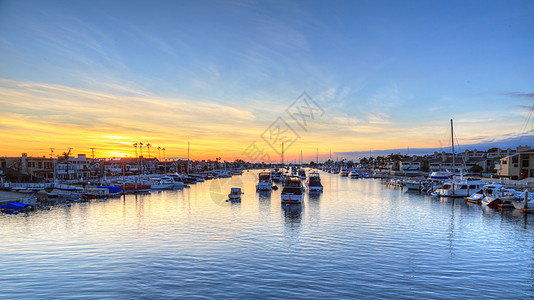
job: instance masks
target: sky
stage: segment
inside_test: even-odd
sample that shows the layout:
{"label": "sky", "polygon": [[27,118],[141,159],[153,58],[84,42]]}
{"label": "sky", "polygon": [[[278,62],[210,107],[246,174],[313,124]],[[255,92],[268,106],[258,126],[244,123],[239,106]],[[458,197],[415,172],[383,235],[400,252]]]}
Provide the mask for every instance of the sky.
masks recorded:
{"label": "sky", "polygon": [[[534,101],[534,1],[165,1],[0,1],[0,156],[18,156],[23,152],[33,156],[60,154],[72,147],[72,153],[90,155],[93,147],[97,157],[135,157],[134,143],[152,144],[151,156],[164,156],[157,148],[166,148],[165,157],[186,157],[189,140],[191,158],[260,161],[279,161],[283,141],[286,161],[297,160],[302,150],[304,160],[326,159],[331,153],[406,148],[439,148],[450,144],[450,119],[454,119],[455,133],[460,144],[484,143],[533,134],[531,117]],[[142,147],[143,155],[148,157],[148,148]]]}

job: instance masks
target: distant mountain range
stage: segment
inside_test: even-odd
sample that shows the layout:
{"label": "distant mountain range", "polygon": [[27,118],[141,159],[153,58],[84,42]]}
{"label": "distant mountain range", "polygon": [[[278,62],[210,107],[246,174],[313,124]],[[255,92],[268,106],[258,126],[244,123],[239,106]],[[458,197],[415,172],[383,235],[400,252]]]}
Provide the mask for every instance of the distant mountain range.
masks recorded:
{"label": "distant mountain range", "polygon": [[[530,133],[527,135],[518,136],[492,141],[487,141],[473,144],[463,145],[461,144],[455,149],[457,153],[467,150],[477,150],[486,151],[491,148],[500,148],[504,150],[510,147],[513,151],[518,146],[530,146],[534,148],[534,133]],[[395,149],[375,150],[369,151],[339,152],[339,154],[348,158],[360,158],[379,155],[382,156],[388,155],[392,153],[397,154],[395,153],[414,155],[419,155],[432,154],[435,152],[451,152],[451,146],[446,147],[430,148],[409,148]]]}

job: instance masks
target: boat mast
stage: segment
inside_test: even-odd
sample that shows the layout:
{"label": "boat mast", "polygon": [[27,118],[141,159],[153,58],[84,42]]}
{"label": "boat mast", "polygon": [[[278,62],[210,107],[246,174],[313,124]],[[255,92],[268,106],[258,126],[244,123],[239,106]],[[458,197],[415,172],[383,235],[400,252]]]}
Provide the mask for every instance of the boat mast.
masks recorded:
{"label": "boat mast", "polygon": [[188,162],[187,169],[187,173],[189,176],[190,168],[190,141],[188,141]]}
{"label": "boat mast", "polygon": [[[452,171],[453,179],[454,181],[455,169],[455,159],[454,142],[454,138],[453,123],[453,119],[451,119],[451,136],[452,154]],[[455,192],[455,185],[453,180],[452,187],[452,194],[454,198]]]}
{"label": "boat mast", "polygon": [[281,157],[282,163],[282,169],[284,166],[284,144],[282,141],[282,153]]}
{"label": "boat mast", "polygon": [[453,123],[453,119],[451,119],[451,135],[452,153],[452,174],[455,175],[455,158],[454,141],[454,134]]}

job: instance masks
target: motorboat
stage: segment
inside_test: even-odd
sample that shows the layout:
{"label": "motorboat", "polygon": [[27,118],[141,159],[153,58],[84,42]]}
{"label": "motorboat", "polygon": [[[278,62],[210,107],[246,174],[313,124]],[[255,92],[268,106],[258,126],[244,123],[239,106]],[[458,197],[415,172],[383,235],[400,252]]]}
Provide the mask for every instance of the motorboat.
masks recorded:
{"label": "motorboat", "polygon": [[241,188],[231,188],[231,191],[229,195],[228,193],[228,198],[231,200],[236,200],[241,199],[241,195],[243,194],[241,190]]}
{"label": "motorboat", "polygon": [[349,170],[344,168],[342,168],[339,173],[340,176],[343,177],[348,177],[349,175]]}
{"label": "motorboat", "polygon": [[151,181],[151,189],[158,190],[168,190],[173,189],[174,185],[174,181],[172,178],[168,177],[163,177],[160,179],[152,178]]}
{"label": "motorboat", "polygon": [[519,200],[520,196],[518,194],[515,190],[502,185],[491,185],[493,186],[484,187],[484,192],[485,196],[482,201],[482,204],[492,208],[509,208],[513,207],[512,201]]}
{"label": "motorboat", "polygon": [[363,177],[361,169],[355,167],[351,169],[348,176],[351,178],[359,178]]}
{"label": "motorboat", "polygon": [[404,187],[405,187],[409,190],[421,190],[422,186],[422,184],[420,180],[404,180],[403,183]]}
{"label": "motorboat", "polygon": [[282,172],[278,170],[275,170],[271,172],[271,177],[273,182],[281,182],[283,180],[283,176]]}
{"label": "motorboat", "polygon": [[394,178],[390,179],[387,183],[388,185],[398,187],[403,187],[403,180],[398,178]]}
{"label": "motorboat", "polygon": [[481,180],[462,180],[458,181],[450,181],[444,182],[443,186],[435,190],[431,195],[442,197],[467,197],[471,195],[473,191],[477,191],[487,184],[487,183]]}
{"label": "motorboat", "polygon": [[256,190],[261,191],[268,191],[272,190],[273,186],[273,183],[271,179],[271,173],[269,172],[260,172],[258,177],[259,179],[259,181],[256,187]]}
{"label": "motorboat", "polygon": [[304,169],[299,169],[298,174],[302,180],[306,180],[306,174]]}
{"label": "motorboat", "polygon": [[481,189],[472,194],[468,197],[466,197],[466,201],[469,202],[473,203],[480,204],[485,196],[484,193],[484,189]]}
{"label": "motorboat", "polygon": [[298,176],[288,176],[284,178],[283,187],[281,194],[281,199],[282,203],[302,203],[303,199],[302,188],[302,182]]}
{"label": "motorboat", "polygon": [[[524,190],[526,191],[520,193],[517,200],[512,201],[514,208],[518,209],[524,212],[533,213],[534,211],[534,199],[533,195],[534,195],[531,191],[529,194],[528,190]],[[525,207],[525,203],[527,204]]]}
{"label": "motorboat", "polygon": [[307,179],[306,183],[309,192],[322,192],[323,190],[323,185],[321,184],[321,180],[320,176],[318,172],[310,172]]}

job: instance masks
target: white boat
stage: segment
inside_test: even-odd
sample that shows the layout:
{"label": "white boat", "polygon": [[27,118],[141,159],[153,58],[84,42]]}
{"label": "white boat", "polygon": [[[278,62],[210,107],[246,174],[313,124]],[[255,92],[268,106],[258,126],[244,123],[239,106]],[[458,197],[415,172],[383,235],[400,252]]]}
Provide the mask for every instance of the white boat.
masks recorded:
{"label": "white boat", "polygon": [[485,197],[483,188],[472,194],[468,197],[466,197],[466,201],[468,202],[480,204],[484,197]]}
{"label": "white boat", "polygon": [[173,188],[183,188],[186,186],[185,183],[172,176],[165,176],[161,178],[161,182],[164,183],[171,183],[173,184]]}
{"label": "white boat", "polygon": [[170,177],[165,177],[165,179],[164,181],[162,177],[161,179],[151,178],[150,183],[150,187],[151,189],[160,190],[169,190],[174,188],[174,182],[172,179],[172,178],[169,180]]}
{"label": "white boat", "polygon": [[449,181],[444,183],[442,187],[436,189],[432,195],[442,197],[467,197],[471,195],[475,191],[482,189],[487,183],[481,180],[461,180],[459,181]]}
{"label": "white boat", "polygon": [[[518,209],[524,212],[533,213],[534,211],[534,199],[533,194],[532,192],[524,191],[525,192],[521,192],[518,196],[518,199],[512,201],[514,208]],[[525,201],[527,202],[527,206],[525,208]]]}
{"label": "white boat", "polygon": [[288,176],[284,178],[283,189],[281,193],[281,199],[282,203],[302,203],[303,199],[302,190],[302,184],[300,178],[297,176]]}
{"label": "white boat", "polygon": [[390,185],[391,186],[399,187],[403,187],[403,180],[401,179],[395,178],[393,178],[389,180],[386,184]]}
{"label": "white boat", "polygon": [[405,180],[404,182],[403,180],[403,185],[409,190],[421,190],[422,186],[422,185],[421,181],[417,180]]}
{"label": "white boat", "polygon": [[355,167],[351,169],[348,176],[351,178],[359,178],[363,177],[361,169]]}
{"label": "white boat", "polygon": [[513,189],[500,185],[492,185],[484,188],[484,192],[485,196],[482,201],[482,204],[492,208],[496,208],[498,207],[503,208],[508,207],[512,208],[512,201],[519,200],[519,196],[517,192]]}
{"label": "white boat", "polygon": [[228,194],[229,199],[232,200],[237,200],[241,198],[242,193],[241,188],[231,188],[231,190],[230,194]]}
{"label": "white boat", "polygon": [[342,168],[339,173],[340,176],[343,177],[347,177],[349,176],[349,172],[348,169],[346,169]]}
{"label": "white boat", "polygon": [[271,191],[273,187],[273,183],[271,179],[271,173],[269,172],[260,172],[259,175],[259,181],[256,187],[256,190],[261,191]]}
{"label": "white boat", "polygon": [[306,183],[309,192],[322,192],[323,190],[323,186],[321,183],[321,181],[320,176],[318,172],[310,172],[307,179]]}

